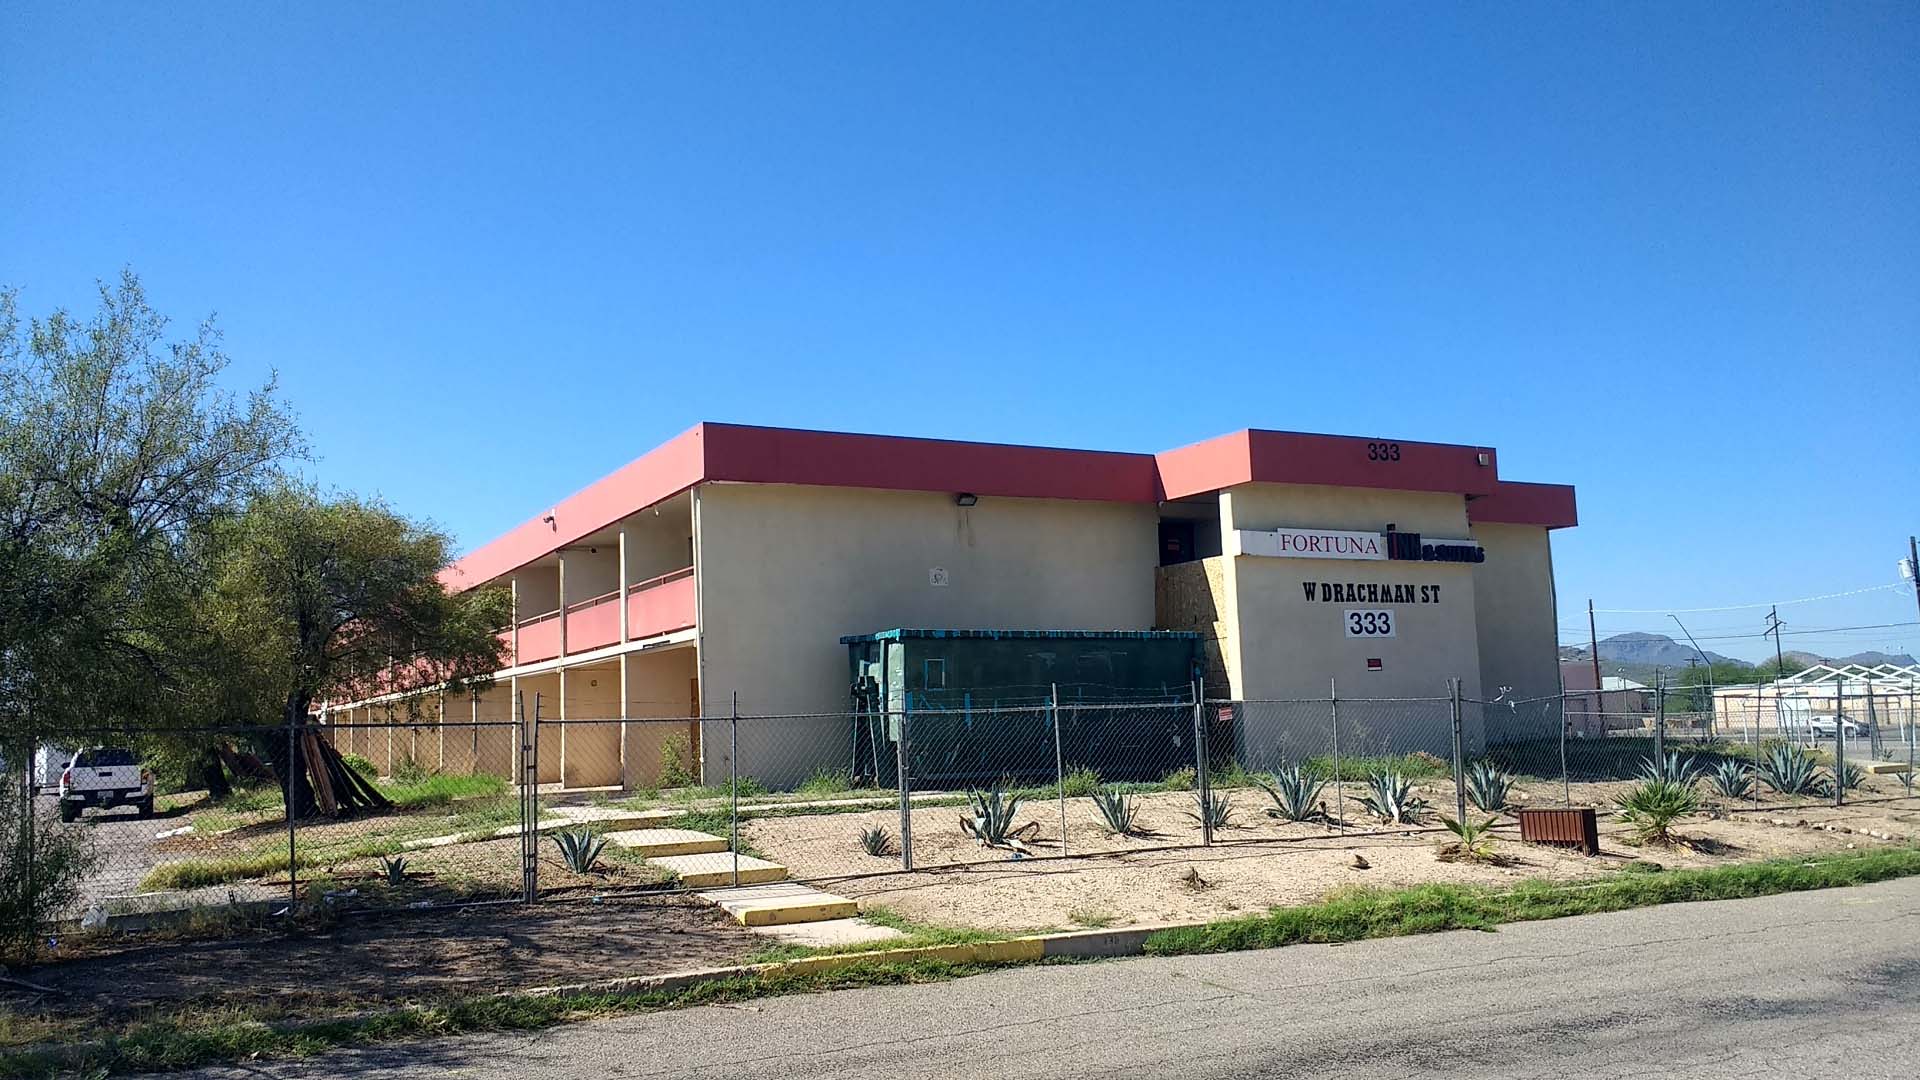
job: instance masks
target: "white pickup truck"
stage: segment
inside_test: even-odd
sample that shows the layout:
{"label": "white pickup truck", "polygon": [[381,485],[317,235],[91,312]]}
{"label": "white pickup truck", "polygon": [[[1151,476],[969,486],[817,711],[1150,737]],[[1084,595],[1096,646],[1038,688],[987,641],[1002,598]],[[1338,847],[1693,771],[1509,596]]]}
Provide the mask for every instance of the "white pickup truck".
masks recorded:
{"label": "white pickup truck", "polygon": [[143,767],[137,754],[130,750],[114,748],[94,748],[79,751],[70,760],[59,781],[59,815],[62,822],[74,822],[87,807],[107,808],[130,805],[137,807],[140,817],[151,817],[154,810],[154,784],[152,772]]}

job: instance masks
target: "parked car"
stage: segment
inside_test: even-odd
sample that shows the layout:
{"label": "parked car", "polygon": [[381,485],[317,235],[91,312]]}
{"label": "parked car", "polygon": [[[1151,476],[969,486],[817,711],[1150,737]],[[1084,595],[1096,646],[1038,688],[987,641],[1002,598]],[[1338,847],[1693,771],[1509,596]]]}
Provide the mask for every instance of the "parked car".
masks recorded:
{"label": "parked car", "polygon": [[1833,715],[1816,715],[1809,718],[1809,731],[1814,738],[1835,738],[1839,727],[1844,726],[1846,738],[1865,738],[1866,732],[1865,726],[1850,720],[1845,720]]}
{"label": "parked car", "polygon": [[59,779],[59,817],[64,822],[74,822],[87,807],[108,808],[130,805],[136,807],[141,817],[150,817],[154,810],[154,779],[151,771],[143,767],[138,755],[131,750],[116,748],[94,748],[76,752]]}

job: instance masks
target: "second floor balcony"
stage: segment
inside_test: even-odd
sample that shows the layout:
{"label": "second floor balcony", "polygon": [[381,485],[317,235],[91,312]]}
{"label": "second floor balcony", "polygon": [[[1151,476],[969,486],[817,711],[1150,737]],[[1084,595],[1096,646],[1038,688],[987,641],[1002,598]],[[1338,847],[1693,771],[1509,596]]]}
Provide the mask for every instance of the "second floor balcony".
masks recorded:
{"label": "second floor balcony", "polygon": [[565,606],[519,620],[517,664],[530,663],[590,651],[622,642],[620,619],[623,604],[627,620],[625,641],[642,640],[695,626],[694,568],[688,566],[626,587]]}

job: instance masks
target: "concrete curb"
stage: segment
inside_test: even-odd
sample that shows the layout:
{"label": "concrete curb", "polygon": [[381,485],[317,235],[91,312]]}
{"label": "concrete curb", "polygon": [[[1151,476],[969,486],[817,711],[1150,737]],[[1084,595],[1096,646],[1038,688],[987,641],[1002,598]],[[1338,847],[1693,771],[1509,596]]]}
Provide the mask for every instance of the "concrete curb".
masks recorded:
{"label": "concrete curb", "polygon": [[1207,925],[1201,922],[1173,922],[1112,929],[1086,930],[1027,936],[998,941],[827,954],[788,961],[698,969],[647,976],[637,976],[503,992],[502,996],[550,996],[575,993],[641,993],[677,991],[708,983],[736,979],[818,974],[874,962],[934,961],[957,964],[1018,965],[1053,958],[1090,959],[1143,955],[1146,939],[1159,931]]}

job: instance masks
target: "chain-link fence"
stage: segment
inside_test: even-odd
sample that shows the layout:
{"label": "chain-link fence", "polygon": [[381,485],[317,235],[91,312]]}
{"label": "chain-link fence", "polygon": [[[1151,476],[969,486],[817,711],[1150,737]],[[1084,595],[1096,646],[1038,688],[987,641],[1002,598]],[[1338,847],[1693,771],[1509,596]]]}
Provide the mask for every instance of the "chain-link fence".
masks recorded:
{"label": "chain-link fence", "polygon": [[14,749],[4,805],[12,886],[65,874],[35,910],[47,921],[146,918],[208,909],[397,908],[722,889],[773,881],[820,883],[989,862],[1108,856],[1154,850],[1437,831],[1440,817],[1508,813],[1532,807],[1594,807],[1608,813],[1640,781],[1668,778],[1724,813],[1909,796],[1920,740],[1913,687],[1840,688],[1812,706],[1776,685],[1657,688],[1602,712],[1582,693],[1531,699],[1473,699],[1455,689],[1427,698],[1327,697],[1285,700],[1076,701],[776,715],[563,717],[540,695],[526,695],[503,717],[444,705],[282,728],[72,732],[65,744]]}

